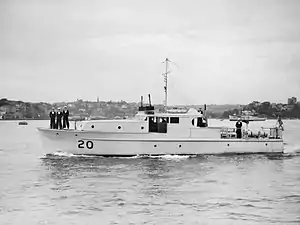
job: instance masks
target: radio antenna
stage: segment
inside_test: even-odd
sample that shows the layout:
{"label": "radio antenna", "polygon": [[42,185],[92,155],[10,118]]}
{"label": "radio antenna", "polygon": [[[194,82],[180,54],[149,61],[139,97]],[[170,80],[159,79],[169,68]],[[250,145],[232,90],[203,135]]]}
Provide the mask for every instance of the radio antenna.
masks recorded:
{"label": "radio antenna", "polygon": [[165,73],[161,74],[164,76],[164,89],[165,95],[164,104],[165,110],[167,106],[168,88],[168,74],[172,71],[169,71],[169,65],[168,63],[172,62],[167,58],[166,58],[164,62],[162,62],[166,64],[165,70],[166,68]]}

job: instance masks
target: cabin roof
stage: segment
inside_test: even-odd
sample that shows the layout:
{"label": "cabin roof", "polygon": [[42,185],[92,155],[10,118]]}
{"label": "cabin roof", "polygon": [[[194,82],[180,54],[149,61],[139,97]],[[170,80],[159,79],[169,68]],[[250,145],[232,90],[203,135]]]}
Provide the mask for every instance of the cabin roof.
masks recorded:
{"label": "cabin roof", "polygon": [[87,120],[82,122],[87,123],[138,123],[143,122],[143,121],[135,119],[122,119],[118,120],[114,119],[109,119],[111,120]]}
{"label": "cabin roof", "polygon": [[191,108],[187,110],[178,109],[176,112],[176,109],[172,110],[173,111],[168,110],[167,112],[161,112],[153,111],[153,114],[149,114],[145,113],[146,114],[141,113],[137,115],[141,116],[145,116],[149,117],[153,116],[158,117],[178,117],[182,118],[201,117],[204,115],[202,114],[195,109],[193,108]]}
{"label": "cabin roof", "polygon": [[151,115],[147,115],[147,116],[151,116],[166,117],[179,117],[183,118],[184,116],[184,118],[189,117],[200,117],[203,115],[199,113],[195,114],[195,113],[190,114],[186,113],[156,113]]}

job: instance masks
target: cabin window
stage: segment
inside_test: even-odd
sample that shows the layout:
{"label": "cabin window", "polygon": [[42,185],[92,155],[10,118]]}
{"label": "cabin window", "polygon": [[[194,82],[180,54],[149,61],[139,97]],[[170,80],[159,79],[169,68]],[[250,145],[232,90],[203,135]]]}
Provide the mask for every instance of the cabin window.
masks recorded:
{"label": "cabin window", "polygon": [[169,118],[167,117],[160,117],[159,120],[160,123],[165,122],[165,123],[169,123]]}
{"label": "cabin window", "polygon": [[179,122],[179,117],[170,117],[170,123],[174,123],[178,124]]}
{"label": "cabin window", "polygon": [[200,117],[192,119],[192,124],[193,126],[202,127],[207,127],[207,121],[206,119],[202,117]]}
{"label": "cabin window", "polygon": [[156,118],[154,117],[149,117],[149,132],[157,132],[158,131],[157,127]]}
{"label": "cabin window", "polygon": [[168,133],[167,132],[167,118],[165,117],[149,117],[149,132]]}

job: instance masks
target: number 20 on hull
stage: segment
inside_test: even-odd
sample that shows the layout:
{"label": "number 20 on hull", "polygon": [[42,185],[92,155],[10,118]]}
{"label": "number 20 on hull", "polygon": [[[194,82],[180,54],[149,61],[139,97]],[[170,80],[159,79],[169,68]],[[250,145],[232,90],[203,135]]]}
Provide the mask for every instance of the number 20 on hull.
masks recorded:
{"label": "number 20 on hull", "polygon": [[77,147],[83,149],[87,148],[88,149],[93,149],[94,145],[95,144],[91,141],[78,140],[78,144]]}

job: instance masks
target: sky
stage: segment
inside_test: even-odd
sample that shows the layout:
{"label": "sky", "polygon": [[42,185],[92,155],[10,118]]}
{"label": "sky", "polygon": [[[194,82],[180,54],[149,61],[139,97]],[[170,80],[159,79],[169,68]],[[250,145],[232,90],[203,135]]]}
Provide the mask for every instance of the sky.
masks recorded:
{"label": "sky", "polygon": [[171,72],[168,78],[168,104],[246,104],[254,101],[287,102],[287,97],[300,97],[300,0],[292,0],[158,0],[145,1],[137,0],[0,0],[0,98],[37,102],[46,102],[73,101],[79,99],[96,101],[98,95],[100,100],[138,102],[142,94],[145,99],[150,92],[153,103],[164,103],[164,84],[162,73],[166,71],[163,62],[166,57],[173,61],[170,65]]}

